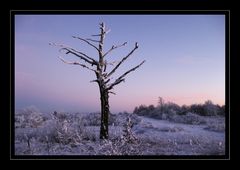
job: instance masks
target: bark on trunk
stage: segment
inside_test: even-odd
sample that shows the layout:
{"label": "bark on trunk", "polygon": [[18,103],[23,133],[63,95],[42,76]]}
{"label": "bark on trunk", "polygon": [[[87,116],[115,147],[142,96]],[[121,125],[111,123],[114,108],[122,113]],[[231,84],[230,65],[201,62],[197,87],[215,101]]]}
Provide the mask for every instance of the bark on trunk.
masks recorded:
{"label": "bark on trunk", "polygon": [[108,120],[110,111],[109,110],[109,99],[108,101],[109,97],[108,92],[104,87],[100,86],[99,85],[100,91],[101,98],[100,96],[101,102],[101,118],[100,135],[100,139],[108,139]]}

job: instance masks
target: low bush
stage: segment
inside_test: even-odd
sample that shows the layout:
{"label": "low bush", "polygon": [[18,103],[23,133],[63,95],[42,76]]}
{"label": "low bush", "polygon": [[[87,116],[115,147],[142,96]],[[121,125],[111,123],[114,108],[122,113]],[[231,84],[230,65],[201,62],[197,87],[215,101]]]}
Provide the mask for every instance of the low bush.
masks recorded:
{"label": "low bush", "polygon": [[168,117],[170,121],[172,121],[178,123],[192,124],[196,125],[201,124],[205,124],[206,122],[201,116],[194,114],[190,112],[189,112],[185,115],[176,115],[176,114],[172,116]]}

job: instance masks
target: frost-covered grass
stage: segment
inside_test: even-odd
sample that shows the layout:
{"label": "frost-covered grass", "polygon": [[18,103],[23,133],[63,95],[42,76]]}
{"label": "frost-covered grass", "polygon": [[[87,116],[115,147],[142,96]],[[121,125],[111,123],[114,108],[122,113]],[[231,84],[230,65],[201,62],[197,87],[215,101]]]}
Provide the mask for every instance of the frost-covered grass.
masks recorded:
{"label": "frost-covered grass", "polygon": [[122,113],[115,115],[111,115],[109,127],[109,140],[100,140],[99,137],[99,113],[83,114],[69,114],[65,113],[45,114],[35,110],[26,110],[15,114],[15,154],[18,155],[225,155],[225,121],[224,117],[211,117],[195,115],[191,113],[169,119],[162,120],[138,116],[134,114]]}

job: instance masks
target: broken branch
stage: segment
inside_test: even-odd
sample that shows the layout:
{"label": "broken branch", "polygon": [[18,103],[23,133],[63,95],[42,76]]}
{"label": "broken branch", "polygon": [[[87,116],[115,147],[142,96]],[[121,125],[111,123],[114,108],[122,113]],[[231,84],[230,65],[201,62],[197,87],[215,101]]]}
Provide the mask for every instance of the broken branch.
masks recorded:
{"label": "broken branch", "polygon": [[85,39],[90,41],[99,43],[99,41],[97,40],[91,39],[89,38]]}
{"label": "broken branch", "polygon": [[119,62],[115,67],[107,76],[108,77],[112,75],[116,70],[128,57],[138,48],[138,44],[136,43],[135,42],[135,46],[133,50]]}
{"label": "broken branch", "polygon": [[78,65],[83,66],[81,67],[86,68],[92,71],[96,72],[96,70],[92,69],[85,65],[78,62],[71,62],[67,61],[61,57],[59,56],[58,58],[63,62],[67,64]]}
{"label": "broken branch", "polygon": [[81,40],[85,42],[94,48],[98,51],[100,50],[94,45],[87,40],[86,39],[74,36],[71,37]]}
{"label": "broken branch", "polygon": [[97,80],[91,80],[90,83],[97,82],[99,81]]}
{"label": "broken branch", "polygon": [[107,66],[107,61],[105,59],[104,64],[104,72],[106,72]]}
{"label": "broken branch", "polygon": [[91,57],[89,57],[89,56],[85,54],[70,47],[59,44],[52,43],[48,43],[51,45],[58,46],[62,48],[58,51],[65,50],[67,51],[66,54],[70,54],[69,53],[73,54],[86,62],[92,65],[97,65],[97,61]]}
{"label": "broken branch", "polygon": [[142,65],[145,61],[146,60],[143,61],[138,65],[131,69],[126,72],[118,78],[115,80],[116,81],[112,83],[107,89],[110,90],[116,85],[120,83],[125,80],[124,77],[131,72],[135,70]]}
{"label": "broken branch", "polygon": [[108,34],[111,30],[112,29],[109,29],[103,33]]}
{"label": "broken branch", "polygon": [[108,80],[103,83],[107,84],[110,80],[109,78]]}
{"label": "broken branch", "polygon": [[94,35],[90,35],[93,36],[101,36],[101,34],[96,34]]}
{"label": "broken branch", "polygon": [[104,57],[108,54],[115,49],[126,45],[127,43],[128,42],[124,42],[123,44],[115,46],[114,45],[111,47],[112,48],[108,50],[103,56]]}
{"label": "broken branch", "polygon": [[111,91],[108,92],[115,95],[116,95],[116,93]]}

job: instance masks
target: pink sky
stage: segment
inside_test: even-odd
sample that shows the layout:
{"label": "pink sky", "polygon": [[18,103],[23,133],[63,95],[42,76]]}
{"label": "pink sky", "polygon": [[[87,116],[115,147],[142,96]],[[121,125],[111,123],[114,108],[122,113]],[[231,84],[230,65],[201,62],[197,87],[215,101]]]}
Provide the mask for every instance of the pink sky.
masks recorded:
{"label": "pink sky", "polygon": [[[70,37],[74,35],[86,37],[99,31],[98,23],[103,20],[111,30],[106,39],[105,51],[114,44],[118,44],[128,41],[127,46],[113,52],[109,60],[119,60],[127,54],[132,48],[137,40],[139,44],[139,49],[120,67],[116,73],[115,78],[139,63],[143,60],[147,61],[141,67],[127,76],[125,82],[119,85],[114,89],[117,95],[110,95],[111,112],[130,111],[141,104],[150,105],[150,104],[157,105],[158,101],[158,97],[162,97],[167,101],[173,102],[180,105],[184,104],[188,105],[196,103],[203,103],[207,100],[211,100],[216,104],[223,105],[225,101],[225,16],[223,15],[160,15],[138,16],[134,15],[116,16],[108,16],[82,15],[76,16],[26,15],[16,16],[15,31],[15,98],[16,108],[22,108],[33,104],[41,110],[60,110],[85,112],[90,111],[100,111],[100,106],[99,93],[97,85],[89,82],[96,77],[93,73],[78,67],[62,63],[58,58],[60,55],[74,62],[76,58],[59,53],[57,48],[49,46],[49,42],[63,43],[74,47],[94,56],[96,53],[86,45],[82,44]],[[87,23],[83,25],[80,23]]]}

